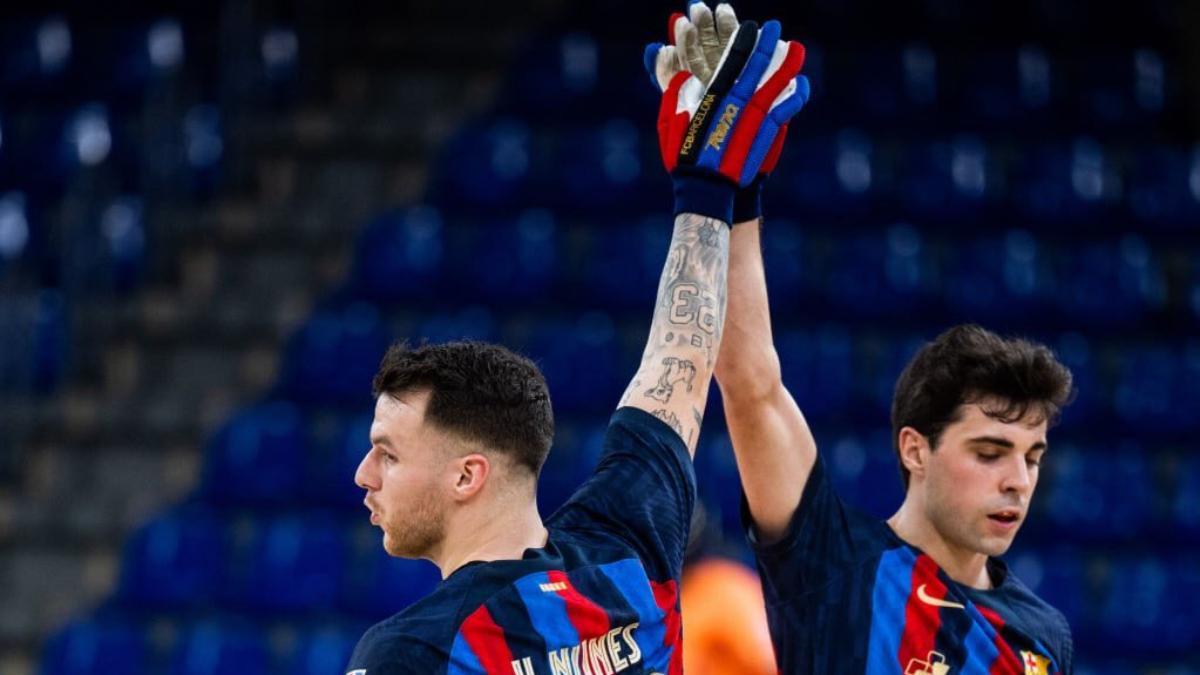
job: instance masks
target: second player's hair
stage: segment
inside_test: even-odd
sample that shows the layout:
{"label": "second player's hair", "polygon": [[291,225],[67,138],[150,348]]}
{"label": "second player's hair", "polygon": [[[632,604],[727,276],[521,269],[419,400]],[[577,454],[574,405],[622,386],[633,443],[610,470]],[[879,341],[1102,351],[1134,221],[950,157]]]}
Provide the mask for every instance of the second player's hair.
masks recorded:
{"label": "second player's hair", "polygon": [[[934,340],[921,347],[904,369],[896,384],[891,413],[893,446],[899,455],[898,439],[901,428],[911,427],[927,437],[932,448],[936,449],[944,428],[961,418],[961,405],[987,400],[996,402],[985,410],[989,416],[1007,422],[1019,420],[1031,412],[1043,417],[1052,425],[1056,422],[1062,409],[1073,397],[1071,373],[1046,346],[1019,338],[1004,338],[977,325],[958,325],[944,332]],[[905,486],[909,483],[909,473],[901,461],[900,470]]]}
{"label": "second player's hair", "polygon": [[554,436],[554,420],[547,384],[542,374],[532,361],[501,346],[475,341],[460,341],[411,347],[403,342],[393,345],[384,356],[373,382],[374,395],[396,395],[425,388],[431,392],[424,419],[439,429],[507,455],[537,476],[549,451]]}

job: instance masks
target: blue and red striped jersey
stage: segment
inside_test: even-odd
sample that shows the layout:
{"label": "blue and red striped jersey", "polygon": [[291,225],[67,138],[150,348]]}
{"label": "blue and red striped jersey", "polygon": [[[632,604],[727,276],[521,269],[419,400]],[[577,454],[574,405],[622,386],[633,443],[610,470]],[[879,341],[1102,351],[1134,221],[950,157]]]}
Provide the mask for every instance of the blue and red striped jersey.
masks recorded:
{"label": "blue and red striped jersey", "polygon": [[998,558],[987,561],[993,589],[977,590],[952,581],[927,554],[901,540],[886,523],[845,505],[829,483],[822,461],[818,458],[790,526],[781,541],[761,546],[754,539],[752,526],[747,528],[760,571],[773,643],[782,674],[957,675],[1069,675],[1072,671],[1072,641],[1065,617],[1022,584]]}
{"label": "blue and red striped jersey", "polygon": [[692,461],[681,438],[660,420],[636,408],[621,408],[612,416],[597,469],[566,504],[545,521],[550,536],[544,548],[526,550],[522,559],[470,563],[453,572],[428,596],[368,630],[355,649],[347,670],[353,675],[421,674],[598,675],[657,673],[676,675],[682,672],[681,633],[678,586],[696,489]]}

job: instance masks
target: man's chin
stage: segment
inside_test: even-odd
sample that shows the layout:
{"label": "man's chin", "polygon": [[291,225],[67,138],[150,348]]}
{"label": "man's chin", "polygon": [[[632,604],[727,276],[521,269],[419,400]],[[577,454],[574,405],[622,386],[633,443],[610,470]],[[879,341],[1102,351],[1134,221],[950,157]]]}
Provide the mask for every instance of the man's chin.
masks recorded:
{"label": "man's chin", "polygon": [[999,557],[1005,554],[1011,546],[1015,537],[1015,532],[1013,536],[1006,537],[986,536],[979,541],[978,552],[986,555],[990,557]]}
{"label": "man's chin", "polygon": [[424,559],[429,557],[430,546],[414,541],[412,537],[407,538],[394,536],[384,529],[382,542],[385,552],[394,557],[408,559]]}
{"label": "man's chin", "polygon": [[406,551],[402,543],[384,531],[382,544],[385,552],[394,557],[403,558],[410,558],[417,557]]}

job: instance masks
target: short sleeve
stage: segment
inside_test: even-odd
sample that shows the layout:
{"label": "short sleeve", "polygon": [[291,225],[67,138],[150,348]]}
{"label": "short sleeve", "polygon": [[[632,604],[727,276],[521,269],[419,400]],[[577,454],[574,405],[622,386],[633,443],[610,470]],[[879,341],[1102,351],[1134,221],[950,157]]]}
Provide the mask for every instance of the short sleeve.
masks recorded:
{"label": "short sleeve", "polygon": [[660,420],[640,409],[623,406],[612,415],[605,440],[603,452],[594,473],[567,502],[546,521],[549,526],[593,535],[597,533],[618,538],[636,551],[652,576],[679,578],[696,492],[694,468],[686,447],[677,433]]}
{"label": "short sleeve", "polygon": [[1070,628],[1065,616],[1056,612],[1062,627],[1060,654],[1061,661],[1060,668],[1062,675],[1073,675],[1074,671],[1073,660],[1073,640]]}
{"label": "short sleeve", "polygon": [[437,648],[413,636],[385,630],[382,625],[376,625],[365,633],[356,646],[345,670],[346,675],[410,675],[442,672],[447,661]]}
{"label": "short sleeve", "polygon": [[783,537],[777,541],[763,544],[757,540],[753,520],[743,497],[742,514],[750,545],[756,554],[768,602],[776,602],[797,596],[825,584],[831,576],[841,572],[879,550],[880,524],[866,515],[846,507],[831,485],[822,458],[818,456],[804,489],[800,502]]}

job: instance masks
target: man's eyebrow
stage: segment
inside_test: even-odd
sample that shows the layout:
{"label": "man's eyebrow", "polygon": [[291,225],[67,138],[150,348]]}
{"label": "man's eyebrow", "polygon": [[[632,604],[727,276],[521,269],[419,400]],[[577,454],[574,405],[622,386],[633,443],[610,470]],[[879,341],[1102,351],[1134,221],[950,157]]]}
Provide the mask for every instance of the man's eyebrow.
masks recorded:
{"label": "man's eyebrow", "polygon": [[392,447],[392,445],[388,439],[384,436],[372,436],[369,440],[372,445],[378,445],[383,446]]}
{"label": "man's eyebrow", "polygon": [[[1014,443],[1006,438],[990,436],[981,436],[968,439],[967,442],[973,444],[983,444],[994,445],[1010,449],[1016,448]],[[1031,451],[1044,451],[1048,449],[1048,444],[1043,440],[1039,440],[1032,445],[1029,449]]]}
{"label": "man's eyebrow", "polygon": [[968,439],[967,443],[978,444],[984,444],[995,445],[1011,449],[1016,446],[1009,440],[1001,437],[987,436],[981,436]]}

